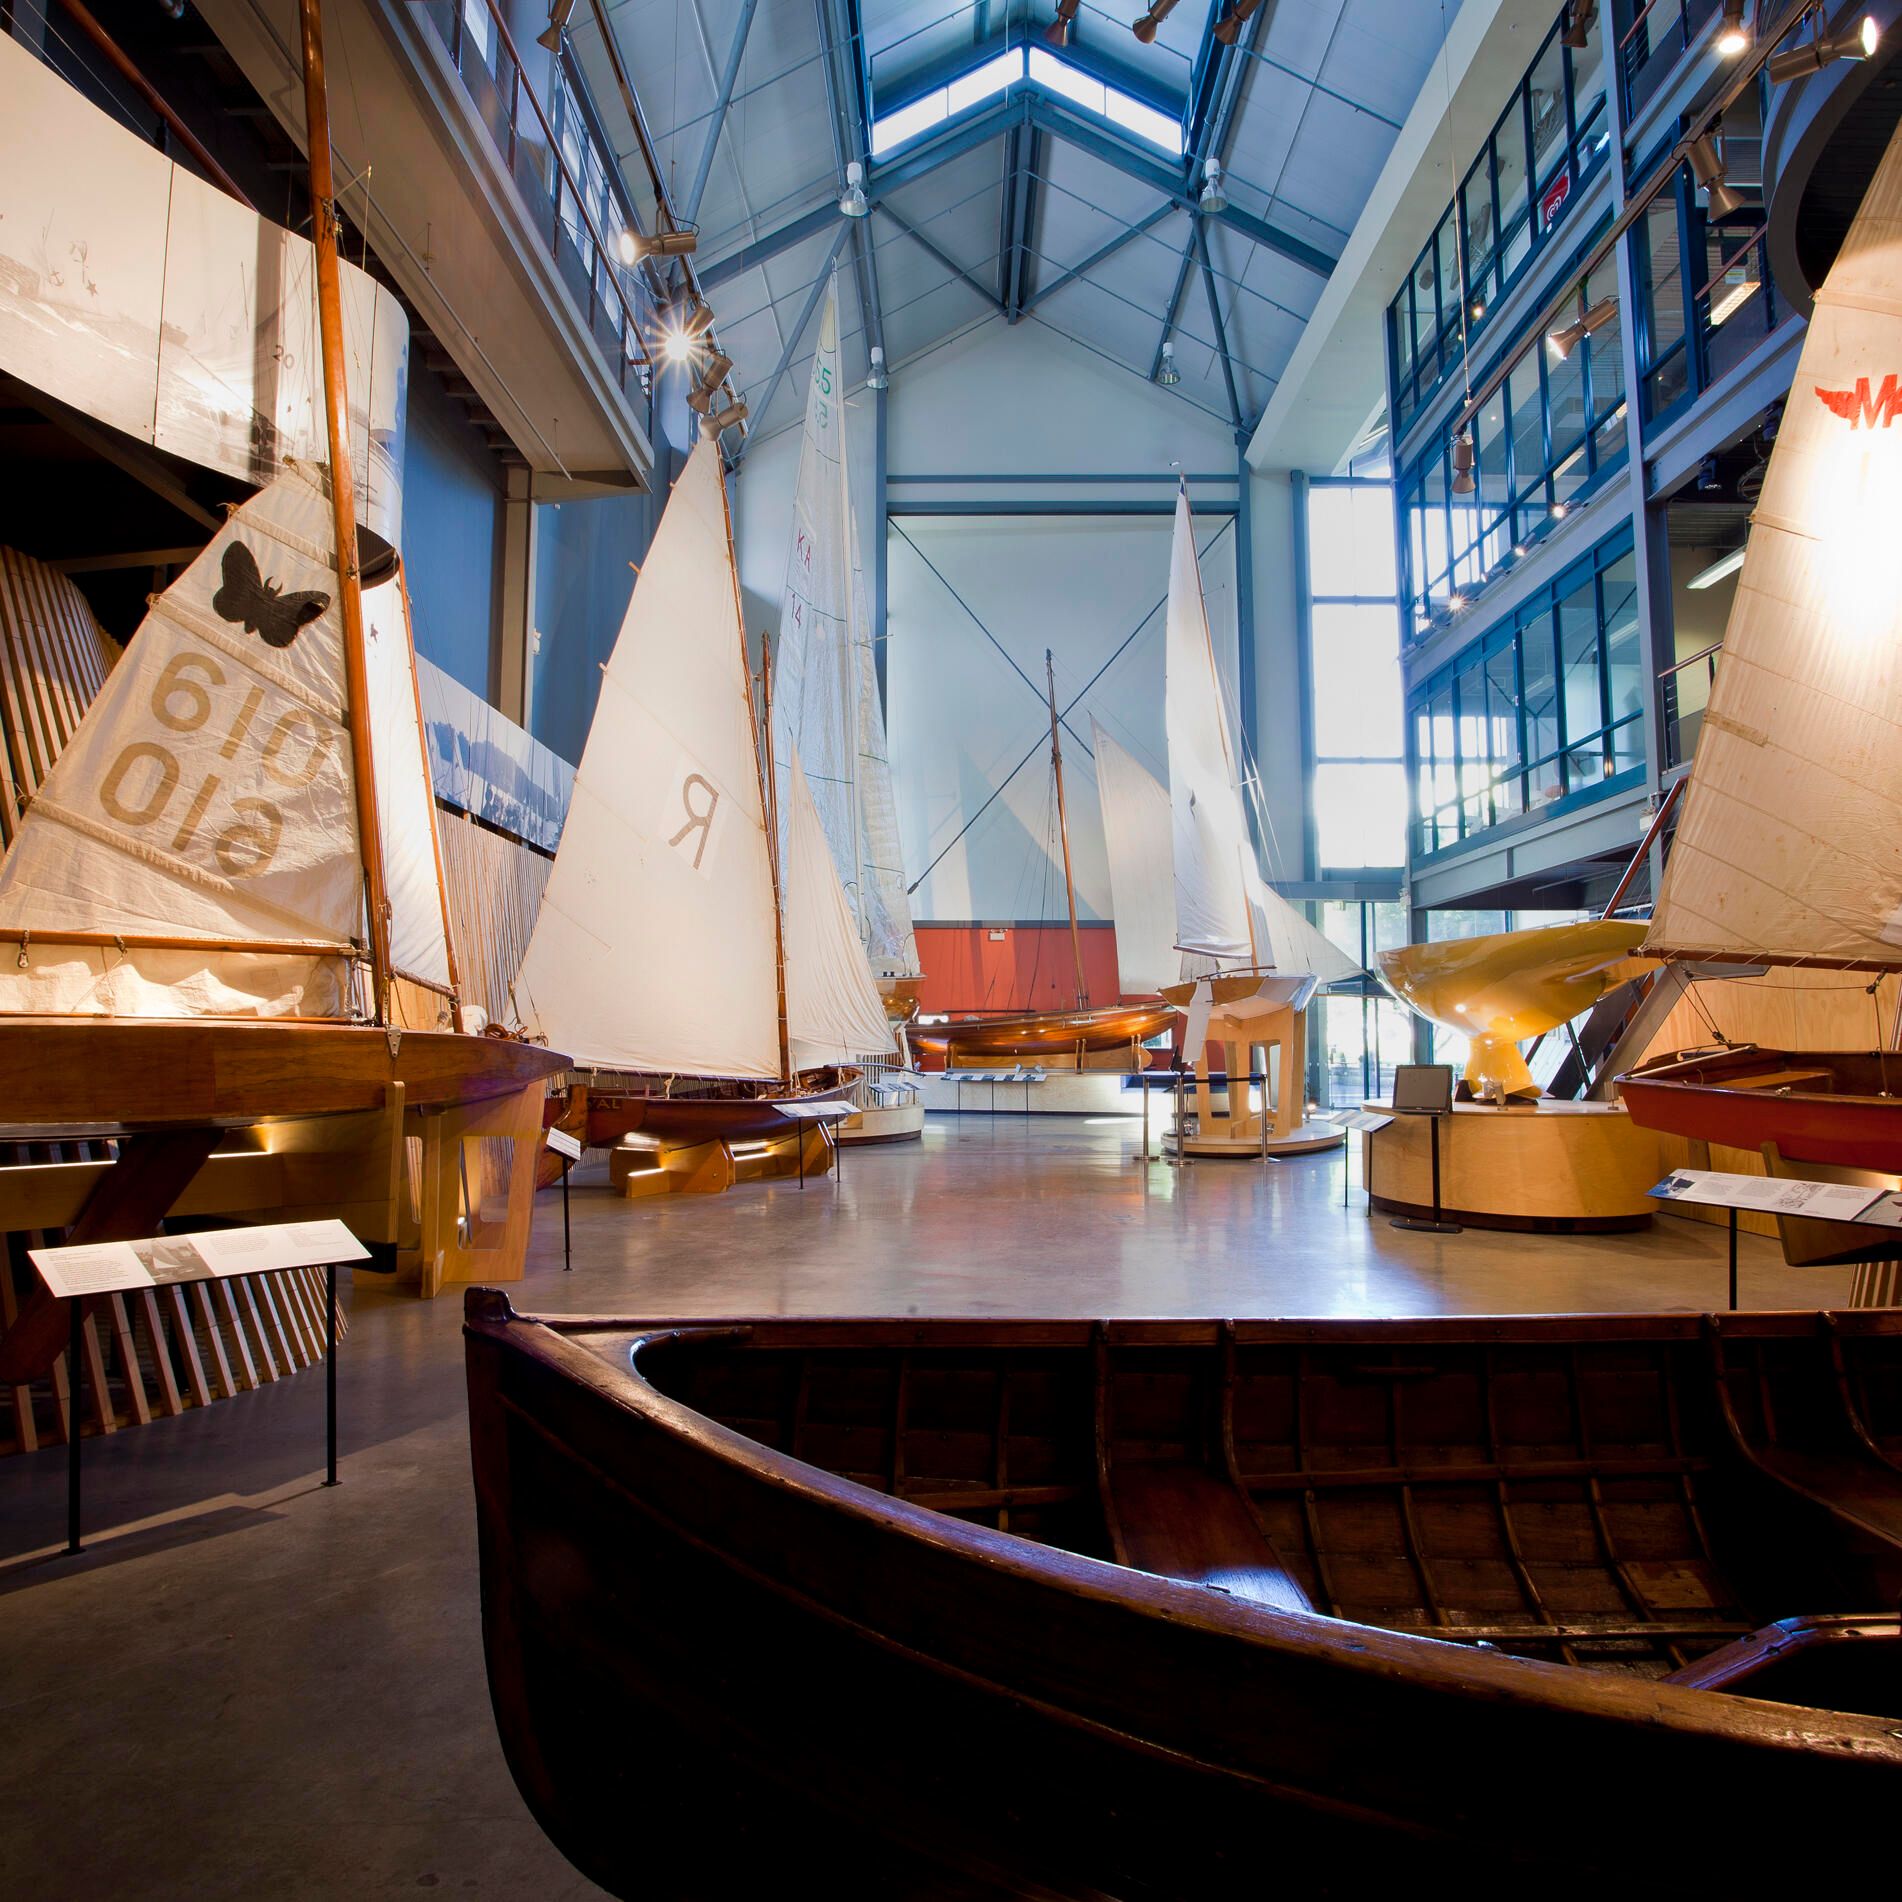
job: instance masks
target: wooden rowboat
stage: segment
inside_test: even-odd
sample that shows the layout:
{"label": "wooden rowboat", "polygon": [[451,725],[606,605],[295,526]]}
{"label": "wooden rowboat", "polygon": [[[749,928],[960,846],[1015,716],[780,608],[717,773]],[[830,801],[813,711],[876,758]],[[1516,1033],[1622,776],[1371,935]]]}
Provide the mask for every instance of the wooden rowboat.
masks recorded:
{"label": "wooden rowboat", "polygon": [[1902,1313],[1279,1322],[865,1321],[678,1323],[518,1318],[498,1292],[470,1291],[466,1331],[486,1653],[496,1720],[517,1785],[550,1838],[590,1877],[621,1896],[758,1897],[818,1867],[830,1895],[1210,1898],[1299,1881],[1364,1893],[1378,1878],[1482,1880],[1517,1870],[1556,1893],[1813,1882],[1820,1844],[1839,1868],[1889,1857],[1902,1761]]}
{"label": "wooden rowboat", "polygon": [[1662,1057],[1616,1079],[1634,1124],[1678,1136],[1755,1151],[1774,1141],[1785,1158],[1902,1174],[1902,1052],[1791,1051],[1746,1044]]}
{"label": "wooden rowboat", "polygon": [[1176,1021],[1178,1010],[1163,1002],[990,1018],[969,1017],[929,1024],[913,1024],[907,1033],[913,1049],[951,1059],[1045,1058],[1134,1050]]}

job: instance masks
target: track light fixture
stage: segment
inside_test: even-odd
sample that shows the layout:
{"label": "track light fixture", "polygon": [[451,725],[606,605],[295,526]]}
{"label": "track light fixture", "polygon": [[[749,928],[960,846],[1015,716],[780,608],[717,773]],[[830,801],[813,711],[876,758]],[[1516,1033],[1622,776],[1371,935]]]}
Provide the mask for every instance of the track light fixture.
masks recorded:
{"label": "track light fixture", "polygon": [[537,43],[552,53],[559,53],[563,35],[574,7],[575,0],[551,0],[548,26],[537,38]]}
{"label": "track light fixture", "polygon": [[1476,487],[1474,471],[1475,449],[1470,428],[1462,428],[1455,436],[1452,443],[1452,494],[1464,496],[1472,494]]}
{"label": "track light fixture", "polygon": [[703,421],[703,431],[707,436],[717,437],[729,428],[737,426],[747,420],[748,406],[742,398],[716,414],[707,416]]}
{"label": "track light fixture", "polygon": [[1206,160],[1204,170],[1205,183],[1199,199],[1200,212],[1204,215],[1213,217],[1227,210],[1230,204],[1222,185],[1222,168],[1218,159],[1211,157]]}
{"label": "track light fixture", "polygon": [[1596,22],[1599,0],[1569,0],[1565,12],[1565,22],[1560,36],[1561,44],[1575,50],[1585,49],[1588,45],[1591,31]]}
{"label": "track light fixture", "polygon": [[1811,38],[1795,47],[1772,56],[1765,68],[1772,83],[1782,83],[1809,75],[1836,61],[1845,59],[1858,61],[1873,57],[1880,43],[1880,30],[1873,16],[1865,15],[1856,28],[1830,37],[1821,32],[1821,16],[1813,16],[1816,30]]}
{"label": "track light fixture", "polygon": [[1132,31],[1139,42],[1146,45],[1154,42],[1159,26],[1175,8],[1180,0],[1153,0],[1148,10],[1132,24]]}
{"label": "track light fixture", "polygon": [[720,390],[733,369],[732,359],[716,346],[699,370],[697,388],[686,398],[689,408],[704,416],[710,413]]}
{"label": "track light fixture", "polygon": [[1180,384],[1181,378],[1176,362],[1173,340],[1165,340],[1161,347],[1161,361],[1156,380],[1161,386],[1170,387]]}
{"label": "track light fixture", "polygon": [[1057,0],[1054,18],[1042,35],[1046,43],[1060,51],[1069,46],[1071,26],[1080,8],[1080,0]]}
{"label": "track light fixture", "polygon": [[1751,43],[1751,31],[1745,21],[1746,0],[1724,0],[1723,20],[1715,40],[1715,49],[1719,56],[1727,59],[1739,57]]}
{"label": "track light fixture", "polygon": [[678,229],[646,234],[625,227],[619,234],[617,248],[623,264],[631,268],[652,257],[684,257],[693,255],[697,248],[698,228]]}
{"label": "track light fixture", "polygon": [[867,387],[875,391],[883,391],[889,387],[890,378],[885,366],[883,347],[872,346],[870,350],[870,364],[867,379]]}
{"label": "track light fixture", "polygon": [[1232,45],[1236,43],[1242,26],[1259,10],[1262,0],[1231,0],[1227,10],[1212,30],[1214,39],[1223,44]]}
{"label": "track light fixture", "polygon": [[1686,155],[1697,184],[1705,190],[1709,217],[1718,221],[1732,216],[1745,205],[1744,197],[1727,183],[1727,167],[1715,133],[1707,133],[1687,146]]}
{"label": "track light fixture", "polygon": [[846,165],[846,188],[839,198],[838,207],[842,215],[853,218],[862,218],[869,215],[870,205],[863,187],[864,169],[861,163],[855,160]]}
{"label": "track light fixture", "polygon": [[1578,318],[1548,333],[1547,342],[1549,349],[1556,360],[1564,361],[1584,338],[1594,333],[1616,317],[1619,306],[1615,296],[1607,296],[1592,305]]}

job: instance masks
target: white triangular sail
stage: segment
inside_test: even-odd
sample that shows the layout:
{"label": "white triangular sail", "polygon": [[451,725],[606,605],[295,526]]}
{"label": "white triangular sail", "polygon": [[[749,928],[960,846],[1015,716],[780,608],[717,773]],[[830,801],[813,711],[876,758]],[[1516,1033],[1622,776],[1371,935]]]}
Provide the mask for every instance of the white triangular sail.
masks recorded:
{"label": "white triangular sail", "polygon": [[1248,831],[1206,615],[1187,495],[1181,493],[1176,508],[1166,620],[1165,685],[1172,827],[1176,945],[1187,953],[1289,973],[1310,972],[1325,983],[1362,975],[1360,968],[1261,879]]}
{"label": "white triangular sail", "polygon": [[871,620],[867,609],[851,495],[840,374],[836,290],[829,287],[820,322],[794,494],[793,531],[778,640],[774,652],[774,742],[781,816],[789,813],[789,761],[800,757],[867,956],[882,970],[910,974],[917,967],[876,677]]}
{"label": "white triangular sail", "polygon": [[675,486],[639,576],[602,685],[555,863],[514,994],[526,1027],[580,1062],[642,1072],[757,1078],[780,1075],[772,879],[719,451],[703,438]]}
{"label": "white triangular sail", "polygon": [[1172,817],[1168,790],[1092,718],[1092,743],[1110,881],[1120,988],[1124,995],[1146,996],[1180,980],[1185,959],[1176,948],[1176,914],[1172,875]]}
{"label": "white triangular sail", "polygon": [[400,573],[362,593],[362,607],[366,654],[367,697],[385,883],[391,909],[390,954],[393,972],[444,992],[451,987],[450,961],[436,838],[434,802],[421,728],[414,658],[404,586]]}
{"label": "white triangular sail", "polygon": [[825,832],[800,761],[796,753],[786,763],[787,808],[783,816],[787,847],[782,879],[783,893],[787,1019],[793,1065],[799,1069],[844,1063],[893,1050],[892,1032],[870,973]]}
{"label": "white triangular sail", "polygon": [[[132,642],[38,792],[0,872],[0,933],[29,934],[30,944],[0,956],[0,1011],[155,1016],[342,1016],[350,1011],[349,956],[362,928],[364,888],[356,825],[331,504],[317,471],[295,463],[229,517],[199,557],[151,607]],[[139,939],[202,941],[178,948],[141,945]]]}
{"label": "white triangular sail", "polygon": [[1896,525],[1902,514],[1902,335],[1902,130],[1892,140],[1815,304],[1756,510],[1716,677],[1699,733],[1687,800],[1643,949],[1670,955],[1723,953],[1887,967],[1902,965],[1902,592],[1894,580]]}

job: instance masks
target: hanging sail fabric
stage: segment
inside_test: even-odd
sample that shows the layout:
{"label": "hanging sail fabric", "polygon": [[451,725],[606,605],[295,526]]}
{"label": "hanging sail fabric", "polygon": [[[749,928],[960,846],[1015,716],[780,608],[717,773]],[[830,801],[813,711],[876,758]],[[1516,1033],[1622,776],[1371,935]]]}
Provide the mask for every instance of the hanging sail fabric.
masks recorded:
{"label": "hanging sail fabric", "polygon": [[773,889],[719,451],[703,437],[675,486],[641,571],[602,684],[556,861],[514,993],[528,1030],[586,1063],[642,1072],[761,1078],[780,1075]]}
{"label": "hanging sail fabric", "polygon": [[1173,883],[1171,806],[1167,789],[1092,717],[1092,742],[1110,880],[1120,988],[1124,995],[1149,995],[1183,976],[1184,957],[1176,948],[1176,921]]}
{"label": "hanging sail fabric", "polygon": [[1366,975],[1362,967],[1314,926],[1290,902],[1266,884],[1251,868],[1248,875],[1249,904],[1263,963],[1278,971],[1310,972],[1324,985]]}
{"label": "hanging sail fabric", "polygon": [[292,464],[235,512],[190,567],[160,596],[36,795],[0,872],[0,935],[25,940],[18,954],[0,955],[0,1012],[153,1016],[348,1016],[349,959],[362,928],[364,888],[355,817],[332,516],[324,477],[310,465]]}
{"label": "hanging sail fabric", "polygon": [[868,969],[854,921],[834,864],[831,847],[797,753],[786,762],[787,809],[783,819],[788,848],[782,871],[787,1018],[793,1064],[797,1070],[847,1062],[892,1051],[892,1030]]}
{"label": "hanging sail fabric", "polygon": [[1884,968],[1902,966],[1902,595],[1895,585],[1893,550],[1902,495],[1902,333],[1902,132],[1891,143],[1816,301],[1755,513],[1712,691],[1699,733],[1687,798],[1643,950],[1668,957],[1732,955]]}
{"label": "hanging sail fabric", "polygon": [[391,962],[395,974],[446,992],[452,983],[433,796],[421,727],[405,586],[400,571],[362,593],[367,693],[385,881],[391,908]]}
{"label": "hanging sail fabric", "polygon": [[876,677],[872,627],[866,601],[850,484],[840,372],[836,288],[828,287],[815,351],[794,494],[792,543],[774,663],[774,742],[780,813],[789,814],[790,760],[800,757],[865,951],[876,966],[902,974],[917,970]]}
{"label": "hanging sail fabric", "polygon": [[1253,863],[1217,679],[1187,495],[1177,496],[1165,625],[1165,710],[1170,779],[1177,944],[1183,950],[1228,960],[1260,961],[1269,949],[1254,940],[1246,880]]}

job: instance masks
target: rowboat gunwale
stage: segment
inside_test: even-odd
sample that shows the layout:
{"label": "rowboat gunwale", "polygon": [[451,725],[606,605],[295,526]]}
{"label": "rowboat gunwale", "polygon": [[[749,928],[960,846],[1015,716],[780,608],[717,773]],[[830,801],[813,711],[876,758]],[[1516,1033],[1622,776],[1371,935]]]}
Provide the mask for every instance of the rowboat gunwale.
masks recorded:
{"label": "rowboat gunwale", "polygon": [[[890,1339],[862,1344],[971,1347],[1006,1333],[1025,1347],[1083,1346],[1099,1323],[1061,1320],[948,1323],[726,1317],[646,1323],[617,1318],[520,1316],[498,1290],[468,1290],[464,1333],[518,1351],[718,1465],[745,1484],[766,1486],[828,1516],[877,1527],[904,1542],[1062,1596],[1307,1664],[1383,1681],[1404,1680],[1409,1690],[1612,1723],[1642,1723],[1646,1730],[1821,1760],[1881,1758],[1902,1771],[1902,1740],[1893,1720],[1602,1674],[1392,1629],[1248,1603],[1199,1586],[1024,1539],[910,1503],[765,1446],[662,1393],[636,1369],[641,1352],[744,1333],[783,1332],[786,1346],[820,1347],[831,1336],[890,1330]],[[1603,1340],[1698,1340],[1710,1316],[1609,1314],[1370,1321],[1334,1319],[1233,1323],[1235,1344],[1347,1341],[1383,1344],[1430,1339],[1510,1343],[1576,1339],[1581,1327],[1604,1327]],[[1226,1323],[1128,1320],[1101,1325],[1110,1345],[1216,1345]],[[1802,1336],[1816,1328],[1816,1313],[1771,1311],[1721,1316],[1725,1339]],[[844,1619],[877,1643],[900,1641],[808,1597],[783,1579],[752,1570],[750,1583],[828,1617]],[[1844,1334],[1902,1335],[1902,1310],[1833,1312],[1828,1318]],[[629,1336],[626,1367],[568,1337],[611,1332]],[[1263,1781],[1262,1773],[1210,1761],[1202,1767]],[[1000,1697],[1022,1698],[1022,1688],[986,1681]],[[1059,1714],[1089,1724],[1085,1712]]]}

